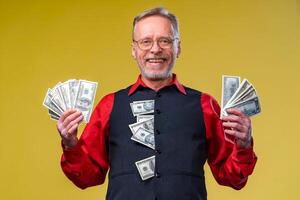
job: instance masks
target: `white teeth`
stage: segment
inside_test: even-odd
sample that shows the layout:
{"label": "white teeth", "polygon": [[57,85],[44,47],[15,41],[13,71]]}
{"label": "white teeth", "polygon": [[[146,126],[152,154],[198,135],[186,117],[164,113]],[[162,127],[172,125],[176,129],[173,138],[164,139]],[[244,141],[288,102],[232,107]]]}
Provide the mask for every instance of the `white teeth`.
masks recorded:
{"label": "white teeth", "polygon": [[158,62],[162,62],[165,60],[162,58],[151,58],[146,60],[149,62],[155,62],[153,63]]}

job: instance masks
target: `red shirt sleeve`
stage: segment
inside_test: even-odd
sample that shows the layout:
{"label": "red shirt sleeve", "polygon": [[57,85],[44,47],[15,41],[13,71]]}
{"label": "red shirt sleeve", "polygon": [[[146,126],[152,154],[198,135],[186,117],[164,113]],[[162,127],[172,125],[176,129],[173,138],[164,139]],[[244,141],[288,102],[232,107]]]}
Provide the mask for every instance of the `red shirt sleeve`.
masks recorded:
{"label": "red shirt sleeve", "polygon": [[224,134],[224,130],[219,116],[220,108],[216,100],[207,94],[202,93],[201,98],[201,103],[203,111],[204,119],[206,130],[206,135],[208,148],[208,163],[214,176],[216,180],[219,184],[229,186],[235,189],[240,189],[245,186],[249,175],[253,172],[257,159],[257,158],[253,150],[253,142],[251,148],[240,148],[235,144],[229,142],[225,140]]}
{"label": "red shirt sleeve", "polygon": [[100,101],[96,107],[77,144],[75,147],[69,150],[63,148],[63,154],[61,160],[61,166],[65,174],[74,184],[82,189],[92,186],[101,184],[104,182],[107,171],[109,167],[108,160],[108,144],[109,124],[109,120],[110,114],[112,110],[114,99],[114,93],[107,95]]}

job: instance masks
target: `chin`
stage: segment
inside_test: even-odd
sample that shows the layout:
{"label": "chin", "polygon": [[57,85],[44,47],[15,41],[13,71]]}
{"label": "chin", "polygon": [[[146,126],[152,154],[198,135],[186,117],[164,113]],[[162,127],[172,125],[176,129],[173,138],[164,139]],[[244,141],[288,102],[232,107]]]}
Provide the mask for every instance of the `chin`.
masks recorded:
{"label": "chin", "polygon": [[172,74],[171,70],[166,70],[162,72],[156,72],[145,70],[141,70],[142,75],[146,78],[152,80],[163,80],[168,78],[172,76]]}

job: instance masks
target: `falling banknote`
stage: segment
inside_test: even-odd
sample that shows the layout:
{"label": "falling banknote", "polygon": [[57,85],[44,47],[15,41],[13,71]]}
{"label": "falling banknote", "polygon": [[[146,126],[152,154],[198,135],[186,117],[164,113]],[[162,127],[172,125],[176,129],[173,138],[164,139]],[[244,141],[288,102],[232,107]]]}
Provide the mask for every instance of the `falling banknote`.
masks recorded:
{"label": "falling banknote", "polygon": [[151,148],[155,150],[155,144],[154,133],[146,130],[147,129],[141,128],[140,128],[132,135],[131,140],[133,140],[139,143]]}
{"label": "falling banknote", "polygon": [[142,180],[145,180],[151,178],[155,176],[155,156],[151,156],[151,157],[138,161],[135,163]]}
{"label": "falling banknote", "polygon": [[76,109],[82,112],[85,123],[89,122],[93,107],[95,97],[98,83],[84,80],[78,80],[72,79],[62,83],[60,82],[51,89],[48,90],[44,99],[43,104],[48,109],[48,113],[51,119],[58,120],[62,113],[69,109]]}
{"label": "falling banknote", "polygon": [[136,116],[144,114],[152,113],[154,110],[154,100],[146,100],[144,101],[135,101],[132,103],[130,103],[131,108],[134,116]]}
{"label": "falling banknote", "polygon": [[[132,111],[133,116],[136,116],[137,122],[129,125],[132,135],[130,139],[139,145],[143,144],[139,147],[143,148],[147,147],[155,150],[154,124],[154,115],[149,113],[154,113],[154,100],[143,100],[139,101],[134,101],[130,103],[130,107]],[[155,176],[155,156],[153,156],[136,162],[135,163],[141,178],[143,181]]]}

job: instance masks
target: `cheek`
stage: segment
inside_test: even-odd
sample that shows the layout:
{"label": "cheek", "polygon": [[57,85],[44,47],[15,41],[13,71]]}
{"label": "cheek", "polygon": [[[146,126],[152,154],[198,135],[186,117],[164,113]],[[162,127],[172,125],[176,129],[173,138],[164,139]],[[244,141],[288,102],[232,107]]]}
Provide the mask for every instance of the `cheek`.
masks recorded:
{"label": "cheek", "polygon": [[173,53],[175,52],[168,52],[168,62],[174,62],[172,61],[176,58],[176,54]]}
{"label": "cheek", "polygon": [[138,53],[137,56],[138,60],[140,63],[144,63],[145,62],[144,57],[145,59],[145,54],[143,53]]}

